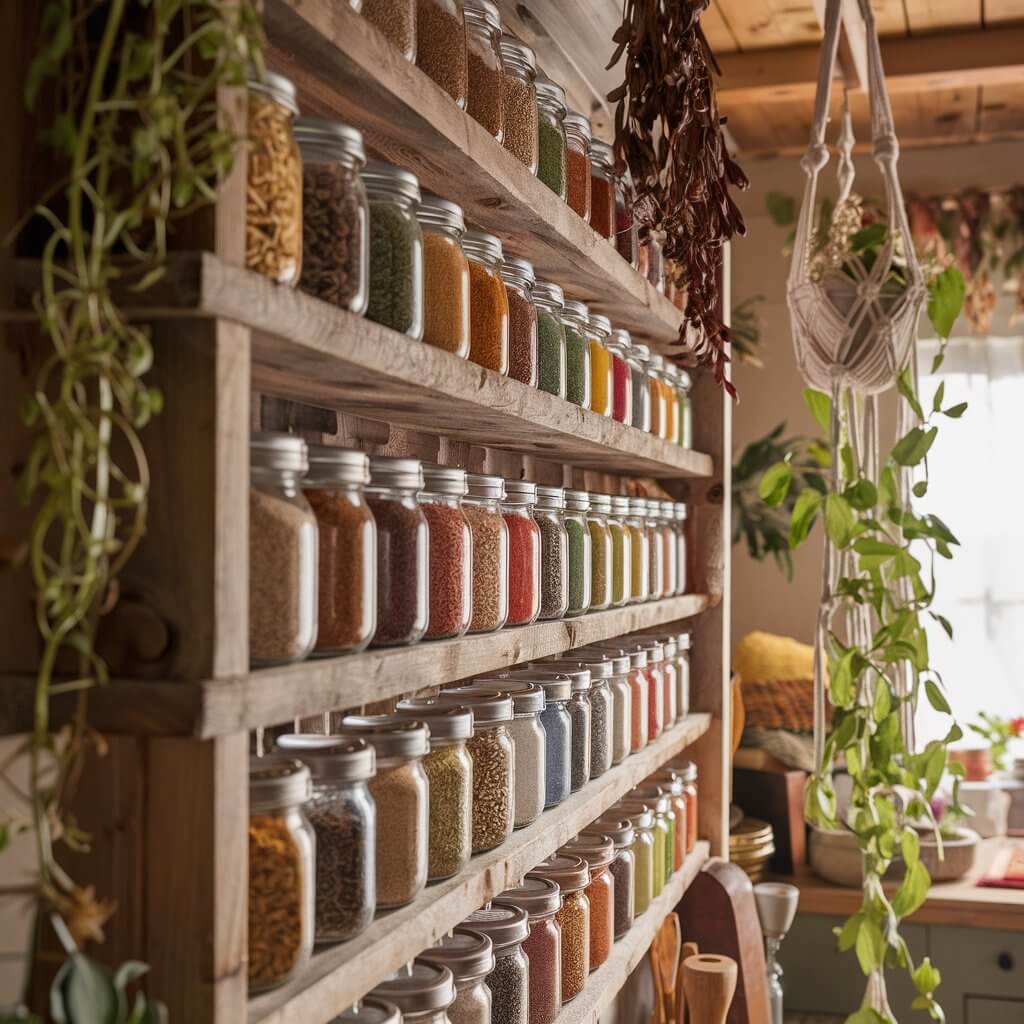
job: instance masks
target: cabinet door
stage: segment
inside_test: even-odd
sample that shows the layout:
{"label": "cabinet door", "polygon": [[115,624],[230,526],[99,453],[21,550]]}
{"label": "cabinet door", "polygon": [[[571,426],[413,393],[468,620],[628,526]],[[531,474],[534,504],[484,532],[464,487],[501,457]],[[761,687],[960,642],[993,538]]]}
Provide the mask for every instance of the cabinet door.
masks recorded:
{"label": "cabinet door", "polygon": [[991,999],[979,997],[968,997],[965,1003],[965,1024],[1022,1024],[1024,1020],[1024,1001],[1013,1000]]}
{"label": "cabinet door", "polygon": [[[1011,1000],[1024,1000],[1024,933],[991,929],[942,927],[932,926],[930,930],[930,947],[932,960],[942,973],[943,979],[939,992],[958,990],[966,995],[1005,998]],[[1019,1020],[1024,1024],[1024,1015]]]}

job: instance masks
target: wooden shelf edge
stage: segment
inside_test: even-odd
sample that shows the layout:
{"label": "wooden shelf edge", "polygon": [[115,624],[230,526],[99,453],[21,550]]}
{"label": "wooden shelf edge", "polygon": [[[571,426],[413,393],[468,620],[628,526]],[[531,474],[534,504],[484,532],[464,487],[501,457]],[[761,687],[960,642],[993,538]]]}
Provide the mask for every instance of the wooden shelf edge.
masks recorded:
{"label": "wooden shelf edge", "polygon": [[[296,1020],[308,1024],[324,1024],[494,896],[519,882],[523,875],[604,812],[627,791],[706,732],[710,725],[710,714],[692,714],[645,748],[568,798],[564,803],[544,813],[538,821],[514,834],[501,848],[474,857],[468,868],[454,878],[427,888],[413,903],[377,918],[362,936],[318,954],[301,978],[278,990],[255,997],[249,1004],[248,1024],[283,1024]],[[701,844],[651,908],[660,907],[677,893],[673,906],[708,854],[706,844]],[[646,913],[622,941],[627,943],[638,927],[645,930]]]}
{"label": "wooden shelf edge", "polygon": [[599,1024],[601,1015],[611,1004],[633,971],[645,957],[657,932],[668,915],[672,913],[687,889],[709,858],[709,844],[701,839],[687,857],[682,867],[667,884],[663,891],[634,923],[629,932],[616,943],[607,961],[590,976],[582,993],[574,1000],[563,1008],[555,1020],[555,1024]]}

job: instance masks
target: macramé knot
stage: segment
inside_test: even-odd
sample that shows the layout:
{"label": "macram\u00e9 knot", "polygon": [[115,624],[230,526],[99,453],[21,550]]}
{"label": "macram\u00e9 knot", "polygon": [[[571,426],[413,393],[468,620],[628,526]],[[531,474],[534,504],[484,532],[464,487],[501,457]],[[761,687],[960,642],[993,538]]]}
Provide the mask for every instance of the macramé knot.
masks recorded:
{"label": "macram\u00e9 knot", "polygon": [[900,149],[898,141],[894,134],[886,134],[875,140],[873,148],[874,159],[879,165],[894,166],[898,158]]}
{"label": "macram\u00e9 knot", "polygon": [[823,143],[819,143],[811,146],[801,160],[801,166],[809,177],[813,172],[822,170],[827,164],[829,160],[829,148]]}

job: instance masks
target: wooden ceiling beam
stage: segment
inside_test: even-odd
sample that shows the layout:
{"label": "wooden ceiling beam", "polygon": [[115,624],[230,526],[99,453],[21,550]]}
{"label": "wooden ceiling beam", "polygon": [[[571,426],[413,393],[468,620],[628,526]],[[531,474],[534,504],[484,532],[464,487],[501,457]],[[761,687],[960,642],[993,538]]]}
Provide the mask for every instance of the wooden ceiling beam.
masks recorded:
{"label": "wooden ceiling beam", "polygon": [[[889,93],[928,91],[934,89],[963,89],[981,86],[1019,84],[1024,76],[1024,27],[1001,27],[997,29],[953,32],[917,37],[883,39],[880,45]],[[803,46],[717,55],[723,76],[716,83],[719,102],[724,114],[736,106],[778,101],[814,100],[819,54],[818,47]]]}
{"label": "wooden ceiling beam", "polygon": [[[851,90],[858,88],[866,90],[868,81],[867,62],[866,27],[860,12],[857,0],[841,0],[841,18],[842,30],[839,42],[838,60],[846,86]],[[824,29],[827,0],[813,0],[814,11],[820,26]]]}

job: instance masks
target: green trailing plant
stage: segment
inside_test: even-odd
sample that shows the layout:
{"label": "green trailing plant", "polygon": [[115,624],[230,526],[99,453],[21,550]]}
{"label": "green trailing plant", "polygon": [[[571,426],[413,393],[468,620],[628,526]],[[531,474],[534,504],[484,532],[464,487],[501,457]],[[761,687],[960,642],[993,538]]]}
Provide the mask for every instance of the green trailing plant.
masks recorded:
{"label": "green trailing plant", "polygon": [[[103,940],[103,924],[115,908],[65,871],[58,854],[60,844],[78,850],[89,842],[68,809],[86,752],[104,746],[88,725],[88,691],[107,682],[108,671],[94,644],[99,619],[117,600],[117,578],[146,529],[148,468],[139,432],[162,407],[162,395],[146,381],[153,359],[148,328],[128,321],[114,294],[144,291],[164,274],[173,224],[212,202],[242,143],[218,108],[218,89],[245,84],[248,67],[260,67],[260,24],[254,0],[50,0],[41,11],[39,42],[25,85],[25,100],[43,125],[42,138],[61,168],[60,178],[15,230],[39,258],[42,280],[33,300],[45,344],[22,413],[34,439],[18,483],[19,496],[36,509],[27,546],[41,649],[28,751],[29,783],[22,811],[0,838],[25,827],[34,834],[37,876],[32,887],[40,923],[51,922],[68,955],[51,995],[51,1016],[58,1021],[152,1021],[163,1009],[144,998],[129,1005],[123,989],[142,969],[129,963],[110,976],[79,951],[86,940]],[[52,696],[74,694],[76,710],[70,725],[55,733],[49,715]]]}

